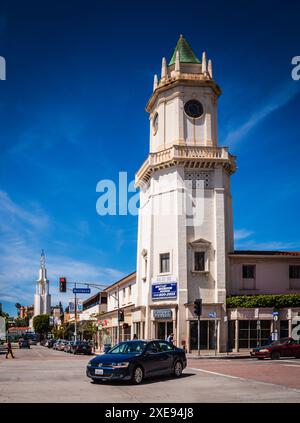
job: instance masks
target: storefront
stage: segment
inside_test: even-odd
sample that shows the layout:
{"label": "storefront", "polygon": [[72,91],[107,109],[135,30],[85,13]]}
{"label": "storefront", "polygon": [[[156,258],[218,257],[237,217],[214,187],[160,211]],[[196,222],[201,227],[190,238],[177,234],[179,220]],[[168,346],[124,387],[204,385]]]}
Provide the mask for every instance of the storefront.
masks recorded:
{"label": "storefront", "polygon": [[247,350],[265,345],[272,341],[285,337],[292,337],[296,338],[300,333],[300,309],[282,309],[277,311],[272,308],[251,308],[247,309],[232,309],[228,310],[228,350],[232,351]]}

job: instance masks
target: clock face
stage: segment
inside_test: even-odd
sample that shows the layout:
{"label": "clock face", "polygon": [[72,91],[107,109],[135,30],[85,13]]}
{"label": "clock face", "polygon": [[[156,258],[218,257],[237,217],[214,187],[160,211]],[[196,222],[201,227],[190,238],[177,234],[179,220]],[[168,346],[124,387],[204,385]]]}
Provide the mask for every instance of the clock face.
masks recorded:
{"label": "clock face", "polygon": [[154,136],[157,132],[158,128],[158,113],[156,113],[153,120],[153,130]]}
{"label": "clock face", "polygon": [[201,103],[197,100],[195,100],[194,99],[186,102],[184,106],[185,113],[190,117],[193,118],[198,118],[202,116],[203,114],[203,107]]}

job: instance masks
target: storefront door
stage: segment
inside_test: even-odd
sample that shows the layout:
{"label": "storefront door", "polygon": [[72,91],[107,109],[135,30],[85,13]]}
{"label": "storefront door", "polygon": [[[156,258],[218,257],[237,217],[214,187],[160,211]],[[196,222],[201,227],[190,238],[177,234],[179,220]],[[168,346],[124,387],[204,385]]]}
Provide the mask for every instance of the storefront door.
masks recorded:
{"label": "storefront door", "polygon": [[156,322],[156,338],[166,340],[168,336],[172,333],[173,333],[173,322],[171,321],[167,321],[169,322]]}
{"label": "storefront door", "polygon": [[[215,320],[200,320],[200,349],[203,350],[215,349],[216,338],[215,327]],[[190,350],[196,350],[198,347],[198,321],[190,321]]]}

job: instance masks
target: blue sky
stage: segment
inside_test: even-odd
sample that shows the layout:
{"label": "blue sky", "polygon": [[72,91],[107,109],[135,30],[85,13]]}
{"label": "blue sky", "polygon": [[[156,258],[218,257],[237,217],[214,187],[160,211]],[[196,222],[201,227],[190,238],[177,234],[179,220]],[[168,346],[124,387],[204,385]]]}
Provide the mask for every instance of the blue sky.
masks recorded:
{"label": "blue sky", "polygon": [[34,282],[37,278],[40,250],[45,249],[48,272],[54,304],[61,298],[65,304],[68,296],[58,296],[57,277],[64,274],[69,280],[82,280],[108,284],[135,269],[137,218],[132,216],[99,217],[96,212],[97,182],[102,179],[118,180],[119,171],[127,171],[130,180],[146,157],[148,150],[148,117],[144,109],[151,92],[154,72],[159,74],[162,56],[170,57],[181,32],[199,56],[204,49],[213,61],[214,76],[223,91],[219,101],[219,143],[230,147],[232,153],[237,155],[238,170],[232,180],[236,249],[300,249],[299,232],[300,82],[291,79],[292,57],[300,54],[299,1],[253,1],[247,5],[239,1],[183,2],[171,1],[134,2],[66,1],[0,1],[0,55],[6,58],[8,79],[0,83],[0,298],[5,310],[13,313],[16,300],[27,305],[33,302]]}

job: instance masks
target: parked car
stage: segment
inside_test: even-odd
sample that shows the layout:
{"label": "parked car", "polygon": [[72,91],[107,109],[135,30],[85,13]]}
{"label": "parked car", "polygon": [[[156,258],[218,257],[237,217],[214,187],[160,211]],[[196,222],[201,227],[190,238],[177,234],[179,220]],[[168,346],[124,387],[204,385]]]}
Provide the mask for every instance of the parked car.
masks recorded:
{"label": "parked car", "polygon": [[26,348],[30,349],[30,344],[28,340],[22,339],[23,340],[19,340],[19,348]]}
{"label": "parked car", "polygon": [[59,348],[59,346],[62,341],[63,340],[56,340],[53,345],[53,349],[56,350],[60,349]]}
{"label": "parked car", "polygon": [[88,377],[95,381],[100,380],[129,380],[135,384],[139,384],[147,377],[167,374],[171,374],[177,377],[181,376],[183,370],[187,364],[185,351],[166,341],[158,340],[151,341],[139,340],[131,340],[133,341],[122,342],[113,347],[108,353],[97,356],[90,361],[87,366],[86,373]]}
{"label": "parked car", "polygon": [[84,341],[74,341],[70,347],[70,353],[76,354],[80,354],[80,353],[84,354],[88,354],[88,355],[92,354],[92,347],[88,342]]}
{"label": "parked car", "polygon": [[64,352],[68,352],[69,354],[71,346],[73,343],[73,341],[67,341],[64,346]]}
{"label": "parked car", "polygon": [[30,345],[37,345],[37,343],[36,339],[32,338],[30,338],[29,341]]}
{"label": "parked car", "polygon": [[53,348],[54,345],[56,341],[57,340],[51,339],[49,341],[48,339],[47,347],[49,348]]}
{"label": "parked car", "polygon": [[299,342],[290,337],[287,337],[273,342],[268,345],[263,346],[259,348],[254,348],[250,353],[251,357],[254,357],[259,359],[270,358],[277,361],[281,357],[293,357],[300,358],[300,346]]}
{"label": "parked car", "polygon": [[65,345],[69,342],[65,340],[63,340],[59,343],[58,348],[59,351],[64,351]]}

